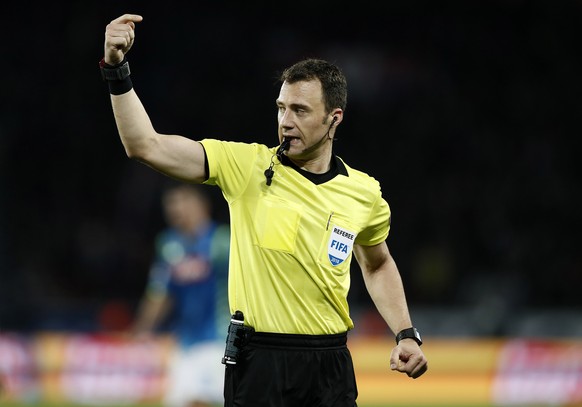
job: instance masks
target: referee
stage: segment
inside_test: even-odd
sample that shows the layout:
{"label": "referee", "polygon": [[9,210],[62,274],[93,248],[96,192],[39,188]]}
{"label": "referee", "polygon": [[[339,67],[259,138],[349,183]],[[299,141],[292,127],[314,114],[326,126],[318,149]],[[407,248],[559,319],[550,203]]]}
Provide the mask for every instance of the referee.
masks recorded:
{"label": "referee", "polygon": [[278,109],[278,146],[205,139],[197,141],[181,136],[157,133],[134,89],[126,56],[135,39],[135,24],[143,20],[140,15],[124,14],[107,25],[101,71],[108,85],[116,124],[127,155],[171,177],[188,182],[219,186],[229,206],[231,226],[229,278],[229,306],[233,316],[225,351],[225,406],[266,407],[351,407],[356,406],[357,388],[351,356],[347,347],[347,334],[353,327],[347,301],[350,284],[350,261],[355,257],[362,271],[366,287],[379,312],[397,339],[390,357],[390,368],[416,379],[427,370],[427,361],[421,349],[421,338],[411,321],[400,275],[386,243],[390,225],[390,208],[383,198],[379,183],[369,175],[350,167],[332,149],[335,132],[343,120],[347,99],[346,79],[338,67],[318,58],[302,60],[285,70],[281,76],[281,89],[276,101]]}

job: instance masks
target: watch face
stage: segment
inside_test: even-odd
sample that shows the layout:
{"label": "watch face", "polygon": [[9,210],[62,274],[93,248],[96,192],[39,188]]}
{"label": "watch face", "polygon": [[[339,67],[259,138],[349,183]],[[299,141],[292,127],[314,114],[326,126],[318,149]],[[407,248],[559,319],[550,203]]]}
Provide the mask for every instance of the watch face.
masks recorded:
{"label": "watch face", "polygon": [[403,330],[399,332],[396,338],[397,339],[397,343],[401,340],[407,338],[413,339],[420,345],[422,345],[422,342],[420,334],[417,329],[413,327],[414,328],[408,328]]}

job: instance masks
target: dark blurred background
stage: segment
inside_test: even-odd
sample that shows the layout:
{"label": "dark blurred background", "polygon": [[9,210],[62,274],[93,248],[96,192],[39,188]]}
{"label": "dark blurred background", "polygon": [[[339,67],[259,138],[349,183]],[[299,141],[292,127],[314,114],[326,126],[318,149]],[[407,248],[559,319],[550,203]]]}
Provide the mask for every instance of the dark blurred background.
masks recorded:
{"label": "dark blurred background", "polygon": [[[134,85],[158,131],[199,139],[208,137],[276,145],[277,75],[283,68],[306,56],[324,57],[340,65],[349,80],[348,106],[334,149],[346,162],[378,178],[392,210],[392,227],[388,242],[401,271],[416,324],[430,334],[457,335],[582,335],[581,165],[582,59],[582,1],[382,2],[294,2],[260,6],[243,2],[61,1],[21,2],[4,5],[0,18],[2,45],[0,116],[0,330],[74,329],[78,330],[115,329],[127,322],[144,287],[155,235],[164,225],[158,200],[164,176],[126,157],[115,127],[106,86],[101,80],[99,69],[106,23],[127,11],[145,16],[129,57]],[[350,300],[357,326],[373,331],[378,324],[356,266]],[[217,218],[228,222],[228,212],[218,190],[211,188]]]}

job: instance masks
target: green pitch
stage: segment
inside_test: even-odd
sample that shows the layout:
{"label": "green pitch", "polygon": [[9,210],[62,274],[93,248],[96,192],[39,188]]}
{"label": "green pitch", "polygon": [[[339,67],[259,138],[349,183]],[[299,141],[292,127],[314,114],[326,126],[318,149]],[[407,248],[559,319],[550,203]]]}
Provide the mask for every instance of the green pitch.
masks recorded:
{"label": "green pitch", "polygon": [[[28,407],[32,406],[43,407],[87,407],[87,404],[63,404],[37,403],[28,404],[8,402],[2,402],[0,399],[0,407]],[[377,405],[367,404],[358,404],[358,407],[433,407],[426,404],[413,405],[409,404],[404,405],[388,404]],[[109,404],[105,407],[163,407],[159,404],[144,404],[130,405],[116,406]],[[494,407],[496,406],[490,405],[467,405],[464,407]],[[520,406],[523,407],[528,407],[526,406]]]}

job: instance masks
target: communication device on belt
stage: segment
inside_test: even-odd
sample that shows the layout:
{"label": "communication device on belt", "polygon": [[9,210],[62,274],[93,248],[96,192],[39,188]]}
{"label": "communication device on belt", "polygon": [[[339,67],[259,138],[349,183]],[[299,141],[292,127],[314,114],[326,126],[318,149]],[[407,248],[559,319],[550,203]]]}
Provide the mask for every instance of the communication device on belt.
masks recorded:
{"label": "communication device on belt", "polygon": [[231,317],[226,340],[226,345],[224,357],[222,359],[222,364],[232,365],[236,365],[239,352],[242,346],[242,342],[245,336],[244,317],[242,311],[237,310]]}

